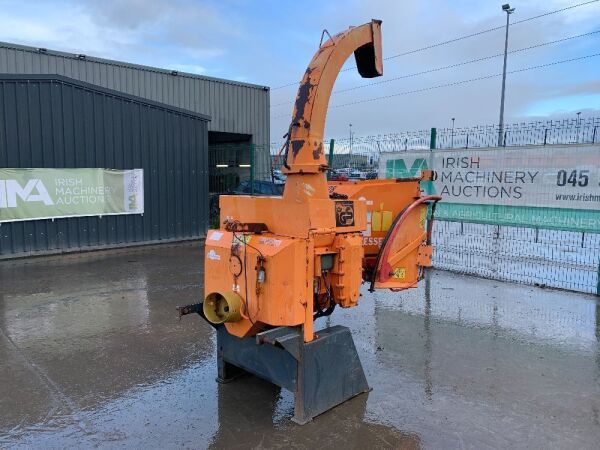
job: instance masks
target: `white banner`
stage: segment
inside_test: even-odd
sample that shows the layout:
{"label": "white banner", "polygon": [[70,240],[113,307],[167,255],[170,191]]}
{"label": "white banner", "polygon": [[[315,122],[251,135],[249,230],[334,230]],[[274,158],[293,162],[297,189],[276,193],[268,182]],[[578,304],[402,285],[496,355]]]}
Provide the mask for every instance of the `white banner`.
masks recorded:
{"label": "white banner", "polygon": [[399,178],[415,176],[424,168],[434,169],[435,175],[431,192],[442,196],[444,202],[463,204],[521,206],[600,211],[600,145],[553,145],[481,149],[424,150],[387,153],[381,155],[379,170],[380,177]]}
{"label": "white banner", "polygon": [[144,213],[144,194],[143,169],[123,170],[115,170],[95,168],[0,168],[0,223],[29,220],[51,219],[71,217],[97,216]]}

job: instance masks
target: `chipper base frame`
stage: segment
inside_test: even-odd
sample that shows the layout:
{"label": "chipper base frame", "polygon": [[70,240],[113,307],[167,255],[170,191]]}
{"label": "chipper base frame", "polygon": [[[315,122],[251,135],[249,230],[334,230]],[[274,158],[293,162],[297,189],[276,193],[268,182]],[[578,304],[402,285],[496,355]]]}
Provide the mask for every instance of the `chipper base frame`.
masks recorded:
{"label": "chipper base frame", "polygon": [[229,334],[224,326],[218,326],[217,331],[218,382],[227,382],[239,375],[242,369],[294,393],[295,407],[293,421],[299,424],[305,424],[318,415],[355,396],[370,390],[349,329],[342,326],[335,326],[321,330],[313,341],[304,344],[301,328],[280,327],[259,334],[250,338],[239,338]]}

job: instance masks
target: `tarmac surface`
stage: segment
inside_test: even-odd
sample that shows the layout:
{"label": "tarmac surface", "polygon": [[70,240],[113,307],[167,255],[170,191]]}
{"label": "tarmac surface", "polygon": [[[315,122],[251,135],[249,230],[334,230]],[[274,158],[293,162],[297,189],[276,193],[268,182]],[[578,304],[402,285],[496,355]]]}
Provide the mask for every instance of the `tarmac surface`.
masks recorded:
{"label": "tarmac surface", "polygon": [[600,440],[600,306],[597,297],[468,277],[441,271],[431,271],[418,289],[400,293],[363,291],[360,306],[317,320],[317,329],[339,323],[350,327],[372,391],[344,403],[302,427],[292,423],[293,401],[291,393],[249,375],[223,386],[215,383],[215,332],[195,314],[178,321],[175,306],[197,302],[202,296],[202,249],[198,243],[174,245],[0,262],[0,448],[314,448],[598,448]]}

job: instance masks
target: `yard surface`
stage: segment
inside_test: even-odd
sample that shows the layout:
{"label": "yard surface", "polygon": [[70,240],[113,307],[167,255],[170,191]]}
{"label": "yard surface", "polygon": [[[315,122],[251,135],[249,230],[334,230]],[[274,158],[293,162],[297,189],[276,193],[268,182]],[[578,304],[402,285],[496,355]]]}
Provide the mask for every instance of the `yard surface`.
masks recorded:
{"label": "yard surface", "polygon": [[0,262],[0,447],[71,448],[450,448],[598,448],[600,437],[600,306],[595,296],[493,281],[432,270],[417,289],[400,293],[364,291],[360,306],[318,320],[316,329],[337,323],[350,327],[372,391],[351,400],[302,427],[292,423],[293,395],[250,375],[223,386],[215,383],[215,332],[195,314],[178,321],[175,306],[197,302],[202,296],[202,249],[198,243],[184,244]]}

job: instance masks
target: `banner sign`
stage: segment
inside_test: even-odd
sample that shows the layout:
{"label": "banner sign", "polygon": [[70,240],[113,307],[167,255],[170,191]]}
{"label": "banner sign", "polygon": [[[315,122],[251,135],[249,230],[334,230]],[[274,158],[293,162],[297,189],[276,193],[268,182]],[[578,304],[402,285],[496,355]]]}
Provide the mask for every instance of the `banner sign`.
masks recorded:
{"label": "banner sign", "polygon": [[0,222],[91,216],[130,214],[144,214],[143,169],[123,170],[115,170],[94,168],[62,169],[34,168],[30,169],[12,168],[0,168]]}
{"label": "banner sign", "polygon": [[393,178],[414,177],[427,168],[434,170],[434,181],[422,183],[427,193],[440,195],[444,198],[435,216],[442,219],[472,222],[552,228],[580,231],[600,232],[600,145],[573,145],[569,146],[536,146],[480,149],[422,150],[381,154],[379,170],[380,177]]}

